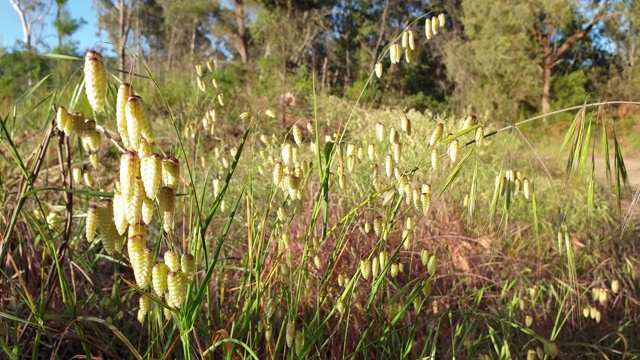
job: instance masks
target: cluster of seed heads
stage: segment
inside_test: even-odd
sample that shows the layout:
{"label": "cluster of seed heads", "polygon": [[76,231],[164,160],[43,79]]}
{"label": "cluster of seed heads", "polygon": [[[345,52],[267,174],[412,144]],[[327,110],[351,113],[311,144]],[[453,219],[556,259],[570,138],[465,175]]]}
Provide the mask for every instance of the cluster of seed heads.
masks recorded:
{"label": "cluster of seed heads", "polygon": [[515,196],[521,193],[528,200],[530,199],[532,192],[532,185],[530,180],[524,176],[524,174],[520,171],[515,171],[510,169],[496,177],[495,183],[496,189],[501,196],[505,196],[508,192],[511,196]]}
{"label": "cluster of seed heads", "polygon": [[[193,280],[196,270],[195,258],[189,254],[183,254],[180,258],[170,250],[164,253],[164,262],[157,262],[155,252],[147,247],[147,225],[151,224],[156,206],[160,215],[163,230],[167,233],[173,232],[175,199],[180,182],[180,162],[174,157],[163,157],[152,151],[154,137],[150,121],[141,97],[135,94],[132,85],[122,82],[118,89],[115,106],[116,126],[124,150],[120,159],[119,177],[114,189],[113,199],[101,199],[87,210],[85,234],[88,241],[93,242],[99,233],[104,250],[110,254],[119,253],[126,246],[126,255],[132,267],[136,284],[143,290],[151,289],[171,307],[178,308],[184,303],[187,285]],[[85,58],[85,86],[87,98],[94,111],[98,114],[104,110],[106,90],[108,83],[107,72],[102,55],[90,50]],[[80,113],[69,114],[63,106],[57,112],[57,129],[67,135],[79,133],[88,152],[94,155],[99,146],[100,138],[95,121],[85,118]],[[137,319],[142,322],[151,305],[150,297],[142,295]],[[74,181],[78,182],[82,171],[77,167],[73,172]],[[91,181],[85,177],[85,183],[90,187]]]}
{"label": "cluster of seed heads", "polygon": [[[391,64],[399,64],[402,58],[403,50],[405,60],[408,64],[417,62],[420,52],[420,45],[419,41],[416,41],[416,35],[414,30],[410,28],[402,33],[401,39],[400,43],[394,42],[389,45],[389,55]],[[444,29],[446,25],[446,18],[445,14],[440,14],[436,17],[425,19],[425,33],[427,40],[429,40],[439,33],[441,29]],[[377,62],[374,67],[375,73],[378,78],[381,78],[383,74],[383,66],[382,62]]]}

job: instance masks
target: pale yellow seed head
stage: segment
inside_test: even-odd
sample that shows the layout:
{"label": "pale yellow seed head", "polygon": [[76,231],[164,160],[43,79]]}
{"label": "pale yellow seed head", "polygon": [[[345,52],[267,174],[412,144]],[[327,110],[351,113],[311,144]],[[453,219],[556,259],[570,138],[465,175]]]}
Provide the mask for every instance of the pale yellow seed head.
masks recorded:
{"label": "pale yellow seed head", "polygon": [[134,94],[133,89],[129,83],[122,82],[119,87],[116,99],[116,126],[122,140],[123,144],[126,149],[132,150],[129,140],[129,132],[127,126],[126,112],[125,110],[127,102],[130,96]]}
{"label": "pale yellow seed head", "polygon": [[181,269],[180,268],[180,264],[178,256],[172,251],[165,251],[164,256],[164,262],[168,267],[171,272],[176,272]]}
{"label": "pale yellow seed head", "polygon": [[104,108],[108,82],[107,70],[104,64],[101,60],[102,56],[98,57],[91,57],[85,58],[84,72],[85,78],[85,90],[87,98],[91,106],[96,113],[100,113]]}
{"label": "pale yellow seed head", "polygon": [[162,218],[164,231],[168,233],[172,232],[174,225],[174,218],[175,196],[175,192],[172,188],[168,187],[162,187],[159,191],[157,195],[158,205],[159,211]]}
{"label": "pale yellow seed head", "polygon": [[376,157],[376,149],[375,144],[369,144],[367,148],[367,153],[370,161],[374,161]]}
{"label": "pale yellow seed head", "polygon": [[430,139],[429,146],[433,146],[437,144],[440,139],[441,139],[443,134],[444,124],[442,123],[438,123],[436,127],[433,131]]}
{"label": "pale yellow seed head", "polygon": [[188,281],[193,281],[196,271],[196,265],[194,256],[190,254],[183,254],[181,258],[181,269],[185,274]]}
{"label": "pale yellow seed head", "polygon": [[61,106],[58,109],[56,119],[56,123],[58,131],[63,132],[65,132],[65,130],[70,122],[74,121],[73,120],[71,116],[68,112],[65,107]]}
{"label": "pale yellow seed head", "polygon": [[135,178],[140,175],[140,159],[135,152],[129,151],[124,153],[121,157],[120,168],[120,179],[121,193],[123,197],[126,201],[129,201],[133,195],[134,188],[135,182]]}
{"label": "pale yellow seed head", "polygon": [[300,145],[302,142],[302,133],[300,127],[299,127],[296,125],[294,125],[291,130],[294,140],[297,145]]}
{"label": "pale yellow seed head", "polygon": [[360,264],[360,269],[363,279],[368,280],[369,277],[371,272],[371,264],[370,260],[366,259],[368,260],[362,260]]}
{"label": "pale yellow seed head", "polygon": [[433,35],[437,35],[439,32],[440,23],[437,18],[433,17],[431,21],[431,27]]}
{"label": "pale yellow seed head", "polygon": [[383,74],[383,64],[380,62],[379,62],[375,64],[375,74],[377,78],[381,78]]}
{"label": "pale yellow seed head", "polygon": [[140,172],[146,196],[150,199],[154,199],[156,196],[162,183],[163,165],[160,155],[154,153],[141,159]]}
{"label": "pale yellow seed head", "polygon": [[409,119],[406,115],[403,115],[400,120],[401,126],[402,131],[405,132],[409,137],[411,134],[411,123]]}
{"label": "pale yellow seed head", "polygon": [[183,304],[186,298],[187,282],[186,276],[181,270],[176,272],[170,272],[167,277],[167,286],[168,284],[167,298],[169,305],[175,308],[180,308]]}
{"label": "pale yellow seed head", "polygon": [[459,139],[455,139],[449,144],[448,153],[452,163],[456,163],[458,154],[459,146]]}
{"label": "pale yellow seed head", "polygon": [[432,20],[429,18],[428,17],[425,21],[425,33],[427,40],[430,40],[433,36],[432,27],[432,23],[431,25]]}
{"label": "pale yellow seed head", "polygon": [[86,238],[88,242],[93,242],[98,228],[98,207],[95,205],[90,205],[87,212],[85,231]]}
{"label": "pale yellow seed head", "polygon": [[179,185],[180,177],[180,164],[179,160],[174,157],[168,157],[162,160],[162,173],[163,183],[165,187],[171,188],[175,191],[177,191]]}
{"label": "pale yellow seed head", "polygon": [[127,221],[129,225],[133,225],[139,223],[141,218],[141,213],[143,200],[145,196],[144,191],[142,180],[140,176],[136,176],[135,178],[133,194],[127,203],[126,209],[126,213]]}

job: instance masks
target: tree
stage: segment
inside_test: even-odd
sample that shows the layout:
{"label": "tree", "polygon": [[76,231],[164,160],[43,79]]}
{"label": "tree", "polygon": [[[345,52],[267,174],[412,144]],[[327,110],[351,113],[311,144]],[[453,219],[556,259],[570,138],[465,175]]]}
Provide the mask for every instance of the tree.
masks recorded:
{"label": "tree", "polygon": [[8,0],[18,15],[22,26],[23,36],[23,42],[25,49],[32,49],[32,40],[34,26],[42,22],[49,12],[52,6],[53,0],[46,1],[42,0]]}
{"label": "tree", "polygon": [[68,38],[79,29],[82,25],[86,23],[82,18],[78,20],[71,17],[69,13],[66,9],[66,4],[69,0],[56,0],[57,9],[54,23],[58,36],[58,42],[56,52],[61,53],[74,53],[78,42],[69,41]]}
{"label": "tree", "polygon": [[585,38],[598,22],[604,18],[609,0],[603,0],[596,12],[592,15],[587,15],[593,9],[579,7],[580,2],[575,3],[562,0],[530,0],[530,15],[533,20],[531,32],[538,45],[536,52],[540,62],[542,87],[541,94],[541,111],[546,114],[550,109],[550,93],[553,69],[567,60],[565,56],[573,46]]}
{"label": "tree", "polygon": [[575,59],[568,56],[584,44],[593,28],[605,18],[608,2],[604,0],[595,7],[586,2],[570,2],[563,0],[540,0],[500,2],[487,2],[479,0],[463,0],[462,5],[462,16],[459,20],[463,27],[458,39],[447,45],[447,68],[450,76],[458,85],[456,99],[478,104],[480,109],[496,111],[502,115],[517,116],[518,110],[523,111],[539,110],[545,113],[550,109],[552,82],[556,69],[564,69],[583,66]]}
{"label": "tree", "polygon": [[125,71],[126,65],[126,48],[130,31],[132,26],[132,16],[137,4],[137,0],[97,0],[98,23],[99,29],[105,29],[108,33],[113,42],[119,46],[118,51],[121,69]]}

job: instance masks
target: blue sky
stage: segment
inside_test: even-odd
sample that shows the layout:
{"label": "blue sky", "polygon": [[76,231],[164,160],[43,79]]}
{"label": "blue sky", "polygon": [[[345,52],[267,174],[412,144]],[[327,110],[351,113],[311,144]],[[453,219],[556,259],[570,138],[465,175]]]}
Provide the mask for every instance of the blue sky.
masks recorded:
{"label": "blue sky", "polygon": [[[66,6],[72,18],[83,18],[86,23],[73,35],[72,39],[79,42],[79,48],[80,52],[92,48],[97,41],[107,41],[107,34],[102,34],[99,39],[96,23],[96,14],[92,0],[69,0]],[[0,47],[11,48],[15,45],[17,41],[21,42],[23,36],[21,24],[18,16],[16,12],[10,4],[8,0],[0,0]],[[52,47],[57,44],[57,37],[53,22],[56,10],[54,5],[45,20],[45,24],[41,32],[39,27],[36,28],[35,35],[40,34],[43,42]],[[39,49],[44,49],[41,45]]]}

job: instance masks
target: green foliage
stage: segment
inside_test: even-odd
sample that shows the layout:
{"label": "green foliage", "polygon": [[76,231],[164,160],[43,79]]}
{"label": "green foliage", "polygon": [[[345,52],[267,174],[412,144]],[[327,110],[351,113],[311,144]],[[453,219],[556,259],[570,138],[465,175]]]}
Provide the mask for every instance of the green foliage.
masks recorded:
{"label": "green foliage", "polygon": [[551,84],[553,97],[552,98],[552,107],[556,109],[564,108],[576,105],[584,102],[587,98],[587,93],[585,89],[587,79],[584,70],[577,70],[567,75],[554,77]]}
{"label": "green foliage", "polygon": [[35,52],[14,50],[7,52],[0,53],[0,96],[10,100],[14,100],[32,86],[40,79],[50,72],[51,66],[50,61]]}

